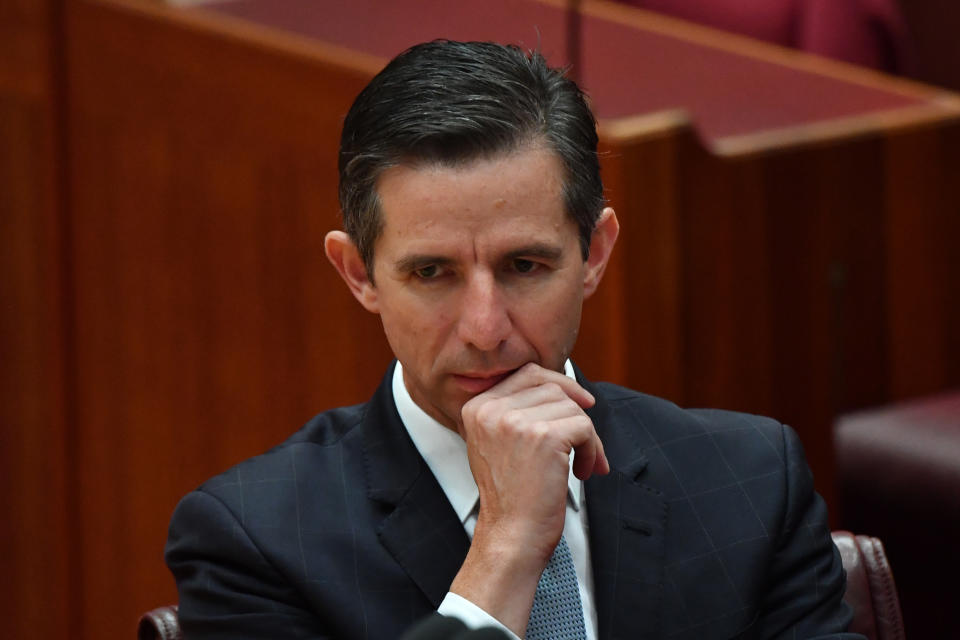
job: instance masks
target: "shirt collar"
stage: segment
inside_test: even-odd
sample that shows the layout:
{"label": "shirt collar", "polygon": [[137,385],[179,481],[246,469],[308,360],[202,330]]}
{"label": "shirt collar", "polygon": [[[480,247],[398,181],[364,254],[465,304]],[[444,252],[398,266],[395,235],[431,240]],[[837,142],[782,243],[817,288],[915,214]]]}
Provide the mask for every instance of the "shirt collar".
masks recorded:
{"label": "shirt collar", "polygon": [[[392,381],[393,398],[400,417],[413,443],[437,480],[461,522],[465,522],[476,507],[479,499],[479,492],[469,467],[466,444],[458,433],[445,427],[430,416],[412,400],[403,382],[402,365],[397,360]],[[581,502],[582,482],[572,474],[572,453],[570,459],[571,468],[568,477],[568,498],[575,510],[579,511]],[[569,359],[565,362],[564,371],[568,377],[575,379],[574,368]]]}

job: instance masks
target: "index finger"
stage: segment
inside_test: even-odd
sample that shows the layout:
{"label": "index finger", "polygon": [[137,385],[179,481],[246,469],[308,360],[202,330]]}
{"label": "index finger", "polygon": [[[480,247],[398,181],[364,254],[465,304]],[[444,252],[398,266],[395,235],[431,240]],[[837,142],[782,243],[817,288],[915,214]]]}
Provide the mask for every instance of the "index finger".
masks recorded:
{"label": "index finger", "polygon": [[524,365],[511,375],[484,393],[497,397],[501,397],[512,394],[524,389],[548,383],[558,384],[566,395],[584,409],[591,407],[595,404],[595,399],[591,393],[584,388],[574,379],[564,373],[547,369],[536,363],[531,362]]}
{"label": "index finger", "polygon": [[586,442],[574,447],[575,454],[573,465],[574,475],[581,480],[587,480],[592,474],[605,475],[610,472],[610,466],[604,450],[603,443],[595,432]]}

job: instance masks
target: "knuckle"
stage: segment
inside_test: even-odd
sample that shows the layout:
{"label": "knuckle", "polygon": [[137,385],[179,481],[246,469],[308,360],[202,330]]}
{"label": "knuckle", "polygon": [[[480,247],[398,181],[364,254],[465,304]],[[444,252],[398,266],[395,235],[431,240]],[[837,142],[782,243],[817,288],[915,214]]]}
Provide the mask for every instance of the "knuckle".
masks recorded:
{"label": "knuckle", "polygon": [[587,431],[591,434],[595,434],[595,428],[593,423],[591,419],[586,414],[581,411],[578,416],[576,416],[578,426]]}
{"label": "knuckle", "polygon": [[461,417],[465,425],[468,424],[480,424],[485,410],[483,403],[477,402],[470,400],[461,407]]}
{"label": "knuckle", "polygon": [[470,416],[474,416],[477,414],[480,403],[477,402],[476,398],[472,398],[466,402],[465,402],[461,409],[461,415],[465,417]]}
{"label": "knuckle", "polygon": [[548,422],[544,421],[537,421],[530,426],[530,433],[536,440],[541,441],[550,437],[553,432],[553,430]]}
{"label": "knuckle", "polygon": [[568,424],[572,435],[579,440],[584,441],[592,437],[594,433],[593,424],[589,417],[581,412],[569,417]]}
{"label": "knuckle", "polygon": [[524,426],[524,418],[522,410],[512,409],[504,413],[501,420],[502,425],[512,431],[521,431]]}
{"label": "knuckle", "polygon": [[538,370],[540,367],[533,362],[528,362],[522,366],[518,371],[524,373],[530,373]]}
{"label": "knuckle", "polygon": [[566,397],[566,395],[561,387],[557,382],[549,381],[545,382],[541,385],[542,390],[548,394],[552,397],[559,397],[561,396]]}
{"label": "knuckle", "polygon": [[485,402],[481,402],[471,409],[475,418],[476,423],[481,426],[489,426],[495,419],[497,412],[496,401],[489,401]]}

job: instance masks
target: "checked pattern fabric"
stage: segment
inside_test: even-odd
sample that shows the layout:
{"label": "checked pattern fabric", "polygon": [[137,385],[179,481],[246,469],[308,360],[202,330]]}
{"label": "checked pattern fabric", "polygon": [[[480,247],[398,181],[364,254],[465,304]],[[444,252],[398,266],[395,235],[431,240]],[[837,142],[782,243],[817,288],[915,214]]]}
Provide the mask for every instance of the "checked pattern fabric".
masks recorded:
{"label": "checked pattern fabric", "polygon": [[581,603],[576,574],[569,548],[562,536],[540,578],[536,591],[526,633],[526,640],[585,640],[586,636]]}

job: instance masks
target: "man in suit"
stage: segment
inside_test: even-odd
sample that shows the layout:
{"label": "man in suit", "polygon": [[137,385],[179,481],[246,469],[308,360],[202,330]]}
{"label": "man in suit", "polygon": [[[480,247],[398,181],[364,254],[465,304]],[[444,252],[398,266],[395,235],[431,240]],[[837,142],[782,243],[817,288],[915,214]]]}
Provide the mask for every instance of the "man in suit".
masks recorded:
{"label": "man in suit", "polygon": [[597,288],[619,232],[616,214],[603,203],[594,119],[579,89],[538,55],[494,44],[439,41],[417,46],[398,56],[360,93],[345,121],[340,154],[340,197],[345,229],[327,234],[326,253],[360,304],[379,315],[396,360],[368,404],[323,412],[283,444],[216,477],[183,499],[172,519],[166,559],[178,582],[182,627],[189,638],[393,638],[433,611],[526,638],[841,638],[851,615],[842,602],[844,574],[797,438],[791,430],[768,419],[718,411],[693,411],[617,386],[587,381],[568,359],[577,335],[582,303]]}

